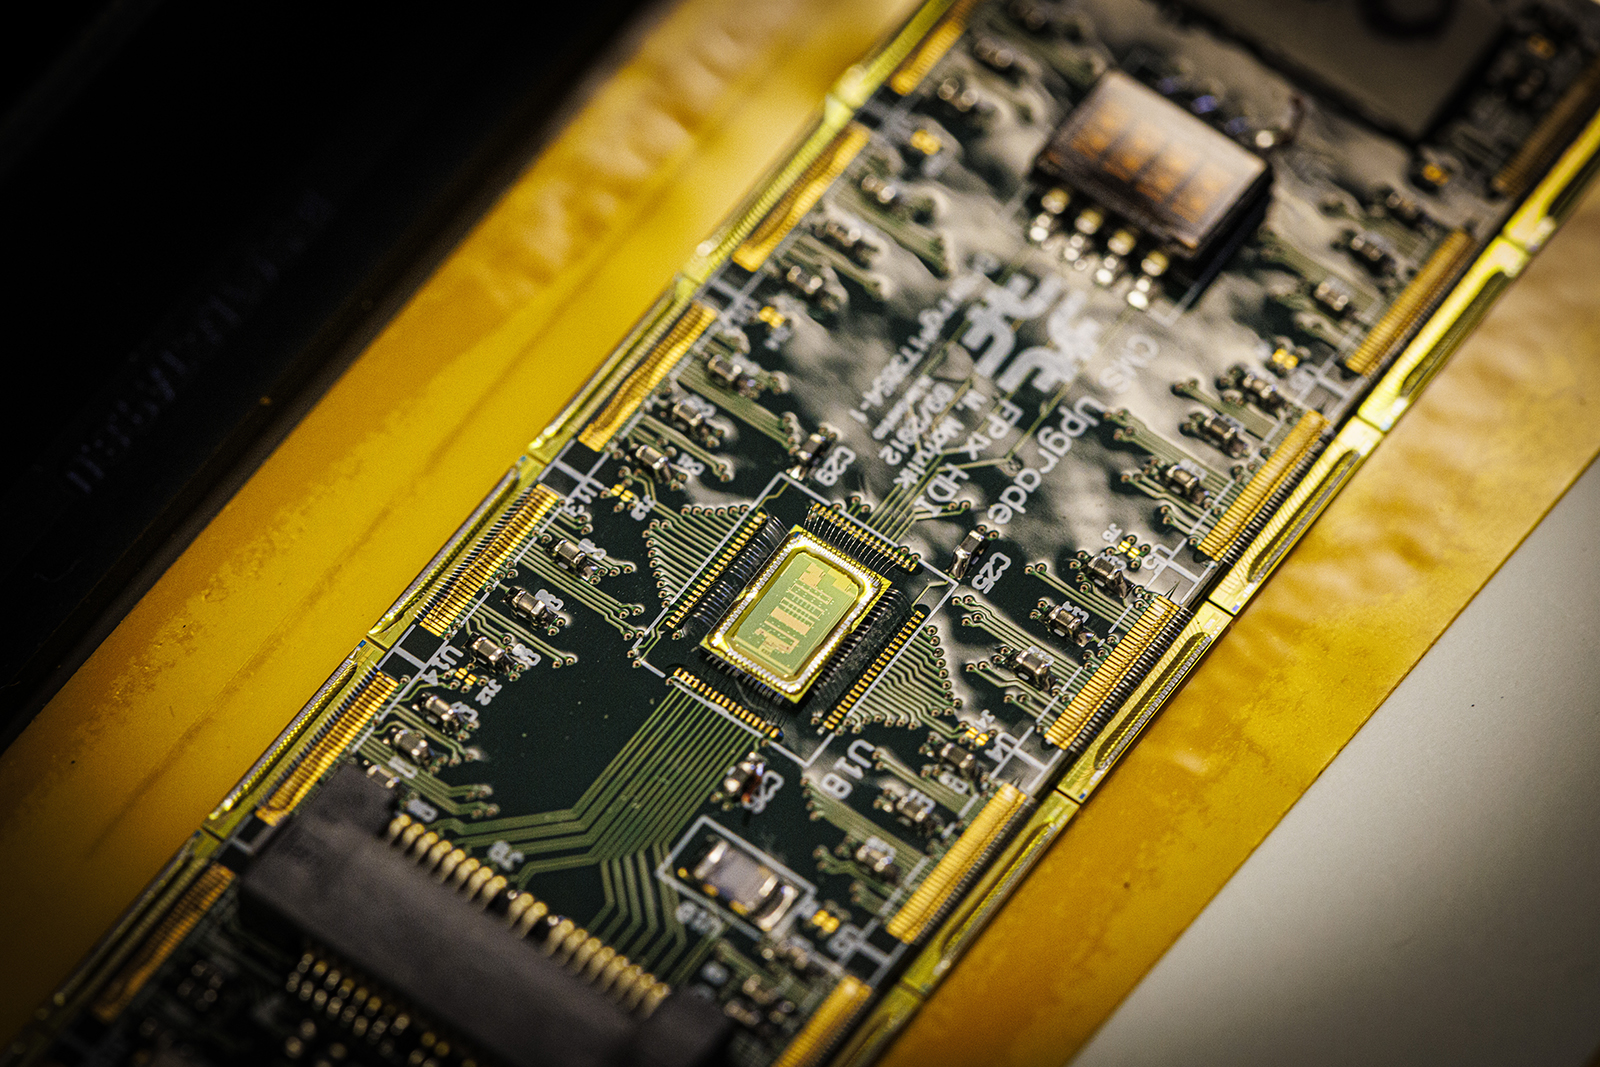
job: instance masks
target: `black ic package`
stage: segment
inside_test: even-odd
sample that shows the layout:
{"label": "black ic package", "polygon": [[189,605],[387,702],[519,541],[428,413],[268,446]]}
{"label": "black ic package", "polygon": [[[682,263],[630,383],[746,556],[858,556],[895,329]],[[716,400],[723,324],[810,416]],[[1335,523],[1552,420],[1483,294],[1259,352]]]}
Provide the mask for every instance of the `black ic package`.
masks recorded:
{"label": "black ic package", "polygon": [[1132,223],[1161,244],[1174,259],[1190,264],[1189,276],[1203,276],[1218,253],[1231,248],[1242,229],[1260,219],[1272,173],[1264,160],[1124,72],[1107,72],[1052,136],[1034,162],[1036,176],[1084,194]]}

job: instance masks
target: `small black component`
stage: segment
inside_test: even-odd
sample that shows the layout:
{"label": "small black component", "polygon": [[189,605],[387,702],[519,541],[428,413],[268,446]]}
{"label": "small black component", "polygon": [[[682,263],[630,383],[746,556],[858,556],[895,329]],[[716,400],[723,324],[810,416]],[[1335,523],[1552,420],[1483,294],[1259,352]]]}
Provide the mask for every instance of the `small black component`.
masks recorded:
{"label": "small black component", "polygon": [[754,796],[764,777],[767,769],[766,760],[757,752],[751,752],[727,771],[719,789],[719,796],[726,801],[742,804]]}
{"label": "small black component", "polygon": [[1155,467],[1155,476],[1167,489],[1197,505],[1203,506],[1210,496],[1204,486],[1202,476],[1194,469],[1183,461]]}
{"label": "small black component", "polygon": [[599,568],[593,559],[576,544],[568,539],[562,538],[557,541],[552,549],[552,556],[558,563],[586,580],[593,581],[598,579]]}
{"label": "small black component", "polygon": [[1184,425],[1185,431],[1206,441],[1235,459],[1242,458],[1250,451],[1250,443],[1246,431],[1238,422],[1222,414],[1195,412]]}
{"label": "small black component", "polygon": [[417,764],[424,764],[432,757],[432,751],[425,736],[417,731],[406,728],[399,728],[392,733],[389,740],[391,747]]}
{"label": "small black component", "polygon": [[1073,605],[1063,603],[1048,610],[1044,617],[1046,628],[1054,635],[1069,641],[1081,648],[1085,646],[1092,640],[1092,635],[1087,626],[1088,617],[1087,613]]}
{"label": "small black component", "polygon": [[[1185,260],[1199,264],[1232,245],[1232,237],[1261,216],[1272,173],[1264,160],[1125,73],[1113,70],[1106,73],[1051,138],[1035,160],[1034,171],[1052,184],[1075,188],[1122,217]],[[1078,217],[1078,231],[1088,236],[1101,227],[1103,215],[1091,220],[1085,212]]]}
{"label": "small black component", "polygon": [[861,844],[854,850],[853,857],[855,861],[876,876],[891,884],[898,881],[900,873],[895,863],[893,853],[881,843],[874,839]]}
{"label": "small black component", "polygon": [[1014,75],[1018,70],[1018,56],[1014,49],[993,38],[987,37],[979,37],[971,44],[971,54],[976,61],[996,73],[1008,76]]}
{"label": "small black component", "polygon": [[936,86],[934,96],[943,106],[947,113],[953,117],[971,120],[980,117],[983,112],[981,95],[959,77],[952,76],[944,79]]}
{"label": "small black component", "polygon": [[827,218],[816,227],[816,234],[824,242],[846,255],[859,266],[869,266],[879,250],[867,239],[859,226],[843,222],[835,218]]}
{"label": "small black component", "polygon": [[1054,682],[1052,670],[1055,660],[1036,646],[1030,646],[1014,655],[1012,665],[1017,675],[1035,687],[1048,692]]}
{"label": "small black component", "polygon": [[1223,398],[1233,403],[1250,402],[1268,414],[1276,415],[1289,405],[1289,401],[1273,382],[1240,366],[1236,366],[1218,381],[1223,390]]}
{"label": "small black component", "polygon": [[677,471],[672,467],[669,457],[658,449],[648,445],[638,445],[632,451],[632,457],[641,469],[660,481],[671,482],[677,479]]}
{"label": "small black component", "polygon": [[749,373],[743,365],[732,359],[719,355],[712,355],[707,359],[706,366],[707,372],[714,381],[728,390],[747,396],[754,397],[759,391],[759,384],[754,376]]}
{"label": "small black component", "polygon": [[471,641],[469,647],[474,656],[486,666],[493,670],[497,670],[504,666],[508,657],[508,653],[504,647],[493,639],[486,636],[480,635]]}
{"label": "small black component", "polygon": [[1091,582],[1104,592],[1118,599],[1125,599],[1134,587],[1126,573],[1127,563],[1123,557],[1108,550],[1097,554],[1088,561],[1084,569]]}
{"label": "small black component", "polygon": [[938,750],[938,758],[951,771],[961,777],[971,780],[980,780],[985,776],[976,754],[968,749],[953,742],[944,742]]}
{"label": "small black component", "polygon": [[810,434],[792,453],[795,462],[788,473],[797,480],[804,480],[834,442],[834,434],[825,428]]}
{"label": "small black component", "polygon": [[558,626],[562,622],[560,614],[561,601],[543,591],[537,594],[518,588],[510,599],[511,608],[536,626],[548,629]]}
{"label": "small black component", "polygon": [[337,770],[262,849],[240,879],[241,917],[255,932],[299,948],[307,941],[342,958],[352,970],[384,986],[478,1050],[511,1067],[667,1067],[710,1067],[724,1063],[728,1027],[713,1004],[680,993],[668,996],[647,1020],[638,1020],[539,951],[510,934],[501,921],[473,907],[429,877],[379,837],[392,817],[394,795],[351,764]]}
{"label": "small black component", "polygon": [[451,702],[435,694],[428,694],[413,703],[413,708],[433,722],[453,732],[458,732],[475,724],[476,720],[476,712],[468,706]]}
{"label": "small black component", "polygon": [[1375,191],[1372,201],[1372,206],[1392,218],[1410,227],[1419,227],[1429,221],[1429,216],[1415,199],[1407,196],[1391,186],[1383,186]]}
{"label": "small black component", "polygon": [[1347,246],[1353,257],[1374,274],[1381,275],[1391,273],[1395,265],[1395,257],[1392,249],[1384,239],[1369,231],[1360,231],[1349,234]]}
{"label": "small black component", "polygon": [[959,580],[965,577],[987,539],[987,529],[981,525],[968,532],[953,552],[949,570],[950,576]]}
{"label": "small black component", "polygon": [[945,824],[936,814],[936,804],[932,799],[921,793],[888,786],[872,801],[875,808],[894,815],[901,823],[926,835],[931,836],[943,830]]}
{"label": "small black component", "polygon": [[1348,309],[1353,297],[1348,288],[1340,279],[1330,275],[1317,283],[1312,292],[1313,300],[1331,314],[1342,317]]}

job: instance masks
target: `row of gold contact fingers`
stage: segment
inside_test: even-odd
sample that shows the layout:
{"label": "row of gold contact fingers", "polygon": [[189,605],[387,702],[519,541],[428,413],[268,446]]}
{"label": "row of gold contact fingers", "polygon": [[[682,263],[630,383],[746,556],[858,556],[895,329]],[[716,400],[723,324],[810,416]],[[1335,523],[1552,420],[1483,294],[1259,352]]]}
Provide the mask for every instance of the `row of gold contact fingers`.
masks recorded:
{"label": "row of gold contact fingers", "polygon": [[976,5],[976,0],[957,0],[943,18],[889,79],[889,87],[898,95],[905,96],[914,90],[965,31],[971,12]]}
{"label": "row of gold contact fingers", "polygon": [[733,252],[732,259],[737,265],[751,271],[758,270],[781,241],[811,209],[822,195],[844,171],[870,139],[870,130],[856,123],[850,123],[810,164],[797,182],[788,189],[742,244]]}
{"label": "row of gold contact fingers", "polygon": [[773,1063],[771,1067],[818,1067],[845,1036],[851,1024],[873,994],[873,987],[847,973],[811,1015],[807,1022]]}
{"label": "row of gold contact fingers", "polygon": [[1141,659],[1158,646],[1174,621],[1184,616],[1183,610],[1170,599],[1156,595],[1148,606],[1045,732],[1046,741],[1064,750],[1075,744],[1091,721],[1115,696],[1119,688],[1135,669]]}
{"label": "row of gold contact fingers", "polygon": [[471,557],[463,569],[449,580],[439,598],[421,618],[420,626],[437,636],[443,636],[469,606],[482,589],[507,562],[538,526],[562,501],[561,496],[544,485],[534,484],[507,512],[501,521],[494,525],[487,544]]}
{"label": "row of gold contact fingers", "polygon": [[386,673],[374,671],[352,694],[319,731],[314,741],[257,812],[262,821],[274,824],[295,807],[323,776],[341,757],[398,689],[398,683]]}
{"label": "row of gold contact fingers", "polygon": [[661,382],[717,317],[716,309],[706,304],[695,302],[689,305],[663,338],[651,348],[642,360],[616,389],[600,412],[579,434],[579,442],[595,451],[601,449]]}
{"label": "row of gold contact fingers", "polygon": [[1355,350],[1340,360],[1345,368],[1355,374],[1364,375],[1387,360],[1409,336],[1415,326],[1432,310],[1471,257],[1479,243],[1467,231],[1458,229],[1447,234]]}
{"label": "row of gold contact fingers", "polygon": [[845,541],[844,547],[848,550],[852,547],[852,542],[857,542],[871,550],[886,556],[905,571],[915,573],[920,561],[916,554],[870,530],[845,518],[836,507],[815,502],[808,511],[807,520],[824,524]]}
{"label": "row of gold contact fingers", "polygon": [[838,728],[850,711],[872,685],[887,666],[923,624],[928,616],[926,610],[919,608],[894,636],[836,705],[823,716],[819,711],[820,729],[825,732],[830,732]]}
{"label": "row of gold contact fingers", "polygon": [[[649,1015],[671,991],[668,986],[569,919],[551,916],[548,906],[526,891],[512,891],[504,918],[514,937],[526,938],[546,919],[540,950],[576,976],[611,997],[626,1009]],[[459,893],[471,904],[482,910],[508,891],[509,880],[434,831],[401,812],[391,821],[386,836],[389,843],[440,883]]]}
{"label": "row of gold contact fingers", "polygon": [[1032,808],[1032,798],[1010,783],[1003,783],[885,927],[890,935],[903,942],[912,943],[941,917],[957,896],[984,867],[1008,838],[1010,832]]}
{"label": "row of gold contact fingers", "polygon": [[171,908],[120,971],[99,993],[90,1009],[100,1021],[108,1023],[116,1018],[161,965],[200,921],[232,882],[233,872],[226,867],[212,865],[205,868]]}
{"label": "row of gold contact fingers", "polygon": [[1307,410],[1196,547],[1200,553],[1214,560],[1224,560],[1279,492],[1295,474],[1302,461],[1307,458],[1321,441],[1323,433],[1328,426],[1328,420],[1318,412]]}
{"label": "row of gold contact fingers", "polygon": [[1543,117],[1533,132],[1508,162],[1491,180],[1491,189],[1504,196],[1514,197],[1522,194],[1536,175],[1544,169],[1567,144],[1580,126],[1592,118],[1600,104],[1600,59],[1590,64]]}

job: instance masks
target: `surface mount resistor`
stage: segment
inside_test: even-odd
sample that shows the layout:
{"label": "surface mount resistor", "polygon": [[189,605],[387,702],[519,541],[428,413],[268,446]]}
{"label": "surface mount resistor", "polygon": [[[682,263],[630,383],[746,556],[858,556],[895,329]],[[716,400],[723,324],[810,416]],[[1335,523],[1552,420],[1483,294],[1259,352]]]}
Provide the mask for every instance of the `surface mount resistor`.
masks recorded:
{"label": "surface mount resistor", "polygon": [[551,554],[560,565],[587,580],[594,580],[599,572],[599,568],[593,559],[574,542],[564,538],[557,541],[553,547]]}
{"label": "surface mount resistor", "polygon": [[953,551],[949,570],[950,576],[958,580],[965,577],[987,538],[987,530],[981,526],[967,532],[963,539]]}

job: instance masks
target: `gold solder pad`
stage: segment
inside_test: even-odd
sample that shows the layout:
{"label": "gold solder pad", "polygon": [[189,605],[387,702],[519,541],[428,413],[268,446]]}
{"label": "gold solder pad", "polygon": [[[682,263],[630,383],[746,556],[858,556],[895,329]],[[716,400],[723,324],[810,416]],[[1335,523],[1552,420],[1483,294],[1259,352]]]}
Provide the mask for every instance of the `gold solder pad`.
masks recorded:
{"label": "gold solder pad", "polygon": [[844,638],[854,629],[889,585],[887,580],[797,526],[702,644],[703,648],[796,702],[802,697]]}

